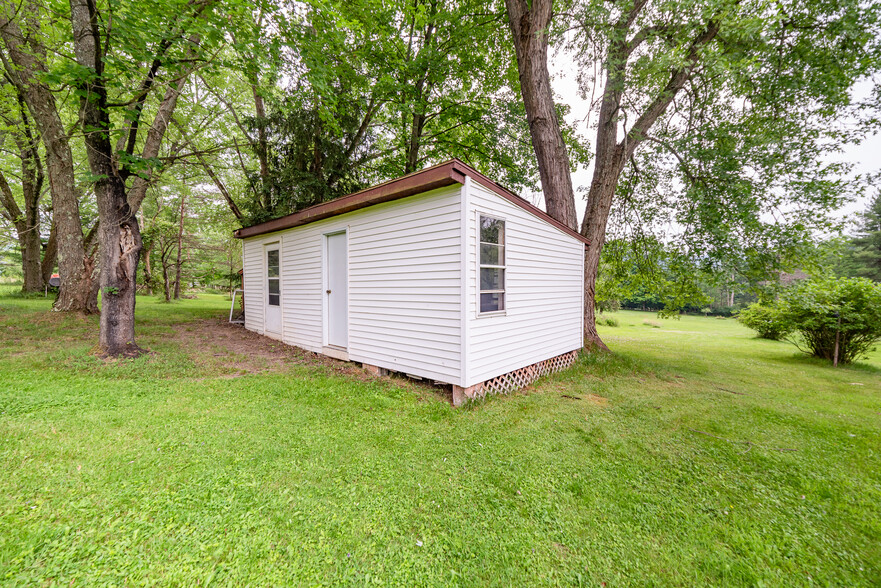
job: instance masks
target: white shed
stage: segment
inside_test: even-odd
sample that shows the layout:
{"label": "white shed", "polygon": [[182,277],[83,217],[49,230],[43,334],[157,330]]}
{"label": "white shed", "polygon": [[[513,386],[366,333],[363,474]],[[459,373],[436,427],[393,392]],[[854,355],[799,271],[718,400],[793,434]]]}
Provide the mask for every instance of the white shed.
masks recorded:
{"label": "white shed", "polygon": [[541,375],[571,365],[582,345],[584,237],[458,160],[453,160],[275,220],[237,230],[235,236],[243,240],[243,280],[246,328],[286,343],[343,360],[360,362],[376,374],[388,370],[452,385],[454,404],[490,392],[506,391],[527,384]]}

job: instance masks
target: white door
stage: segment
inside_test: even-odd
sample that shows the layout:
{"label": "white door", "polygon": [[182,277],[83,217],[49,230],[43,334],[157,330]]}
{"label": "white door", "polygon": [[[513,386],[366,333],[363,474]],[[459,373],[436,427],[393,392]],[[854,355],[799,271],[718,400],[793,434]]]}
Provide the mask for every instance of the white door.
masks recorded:
{"label": "white door", "polygon": [[264,319],[264,330],[267,335],[282,338],[281,284],[280,271],[280,249],[277,243],[265,247],[266,291]]}
{"label": "white door", "polygon": [[348,302],[347,265],[347,233],[338,233],[327,236],[326,279],[327,338],[328,345],[346,349],[348,344],[348,317],[347,306]]}

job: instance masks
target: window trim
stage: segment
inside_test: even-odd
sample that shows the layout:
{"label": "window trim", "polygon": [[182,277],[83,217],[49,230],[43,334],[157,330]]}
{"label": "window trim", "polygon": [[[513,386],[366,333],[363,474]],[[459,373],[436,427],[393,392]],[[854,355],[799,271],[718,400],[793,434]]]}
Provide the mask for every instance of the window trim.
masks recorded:
{"label": "window trim", "polygon": [[[264,245],[264,257],[265,261],[264,274],[264,278],[266,286],[266,305],[281,308],[282,304],[281,279],[281,246],[280,242],[272,242]],[[269,253],[275,250],[278,254],[278,277],[269,277]],[[272,304],[269,297],[273,295],[270,291],[270,285],[271,280],[278,280],[278,304]]]}
{"label": "window trim", "polygon": [[[476,316],[480,318],[506,315],[508,306],[507,301],[507,250],[508,246],[507,219],[501,215],[477,210],[475,219],[476,225],[476,302]],[[481,263],[481,247],[484,243],[481,239],[481,217],[502,222],[504,227],[504,244],[490,243],[485,244],[500,246],[504,253],[504,263],[500,265]],[[502,270],[504,288],[492,290],[481,290],[481,271],[482,267]],[[503,309],[488,311],[481,311],[481,297],[483,293],[502,293]]]}

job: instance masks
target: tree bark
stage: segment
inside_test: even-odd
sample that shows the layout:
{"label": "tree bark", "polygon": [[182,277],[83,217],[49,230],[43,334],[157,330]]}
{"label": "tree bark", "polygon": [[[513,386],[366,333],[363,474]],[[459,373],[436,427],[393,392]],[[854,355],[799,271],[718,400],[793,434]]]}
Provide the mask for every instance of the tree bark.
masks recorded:
{"label": "tree bark", "polygon": [[22,264],[23,280],[22,293],[40,292],[43,288],[42,274],[40,270],[40,259],[41,245],[38,220],[35,227],[30,209],[27,214],[22,212],[6,179],[4,174],[0,171],[0,204],[2,204],[2,214],[15,228],[22,255]]}
{"label": "tree bark", "polygon": [[[30,293],[42,291],[44,286],[41,268],[41,262],[42,244],[40,232],[39,195],[40,187],[34,181],[34,176],[23,169],[22,180],[22,190],[24,194],[25,213],[24,222],[24,230],[19,232],[20,241],[22,245],[23,287],[21,291]],[[26,159],[22,161],[22,168],[27,167]]]}
{"label": "tree bark", "polygon": [[145,245],[142,250],[142,257],[144,260],[144,267],[143,271],[144,277],[144,286],[148,295],[153,295],[153,278],[151,262],[152,247]]}
{"label": "tree bark", "polygon": [[51,224],[50,233],[43,254],[41,265],[41,272],[44,285],[48,283],[54,270],[57,259],[57,232],[54,218]]}
{"label": "tree bark", "polygon": [[[58,263],[61,285],[53,308],[59,311],[85,311],[89,288],[85,262],[82,229],[72,155],[67,135],[58,112],[54,94],[39,78],[49,72],[46,65],[46,51],[40,41],[39,21],[34,15],[35,7],[27,1],[17,13],[13,13],[17,6],[6,2],[0,10],[0,35],[6,48],[9,61],[3,60],[7,75],[25,102],[39,130],[45,148],[57,236]],[[15,16],[27,19],[29,35],[24,36]]]}
{"label": "tree bark", "polygon": [[[0,171],[0,200],[3,215],[15,228],[22,256],[22,264],[23,280],[22,293],[32,293],[42,291],[44,286],[41,268],[41,242],[39,230],[39,217],[38,202],[33,202],[32,197],[33,187],[25,174],[22,175],[22,188],[25,195],[25,212],[21,211],[15,199],[12,191],[3,173]],[[27,167],[24,159],[21,167]]]}
{"label": "tree bark", "polygon": [[184,225],[184,220],[186,208],[186,195],[182,193],[181,198],[179,229],[177,239],[176,274],[175,276],[174,295],[174,299],[179,300],[181,296],[181,281],[182,259],[182,252]]}
{"label": "tree bark", "polygon": [[41,292],[44,286],[41,263],[42,242],[40,232],[40,204],[44,179],[43,165],[39,155],[37,143],[31,129],[31,125],[23,99],[19,98],[19,107],[24,137],[16,136],[16,143],[20,152],[22,192],[25,209],[24,221],[26,230],[22,242],[24,280],[23,292]]}
{"label": "tree bark", "polygon": [[169,244],[160,244],[160,260],[162,267],[164,294],[164,298],[166,302],[170,302],[171,298],[171,291],[169,275],[169,266],[168,259],[171,247]]}
{"label": "tree bark", "polygon": [[552,0],[505,0],[517,59],[521,90],[533,145],[538,164],[542,189],[548,215],[577,231],[578,223],[568,155],[556,112],[547,64],[548,37],[547,33],[552,17]]}
{"label": "tree bark", "polygon": [[[415,85],[416,94],[413,105],[413,112],[410,127],[410,136],[407,146],[405,168],[404,173],[408,174],[417,170],[419,162],[419,151],[426,121],[426,103],[431,91],[431,85],[428,80],[429,74],[429,65],[426,65]],[[423,45],[416,58],[423,52],[432,53],[435,40],[435,25],[434,20],[437,10],[437,3],[432,1],[429,11],[429,21],[426,25],[423,39]]]}

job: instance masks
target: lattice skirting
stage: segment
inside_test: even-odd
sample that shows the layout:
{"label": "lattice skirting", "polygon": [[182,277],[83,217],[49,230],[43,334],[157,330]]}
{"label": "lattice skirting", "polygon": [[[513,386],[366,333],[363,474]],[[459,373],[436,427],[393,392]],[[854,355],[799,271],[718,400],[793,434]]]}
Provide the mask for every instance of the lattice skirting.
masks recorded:
{"label": "lattice skirting", "polygon": [[578,356],[579,350],[573,351],[503,374],[476,385],[470,390],[466,391],[466,395],[472,398],[483,397],[489,394],[505,394],[527,386],[543,376],[563,370],[572,365]]}

